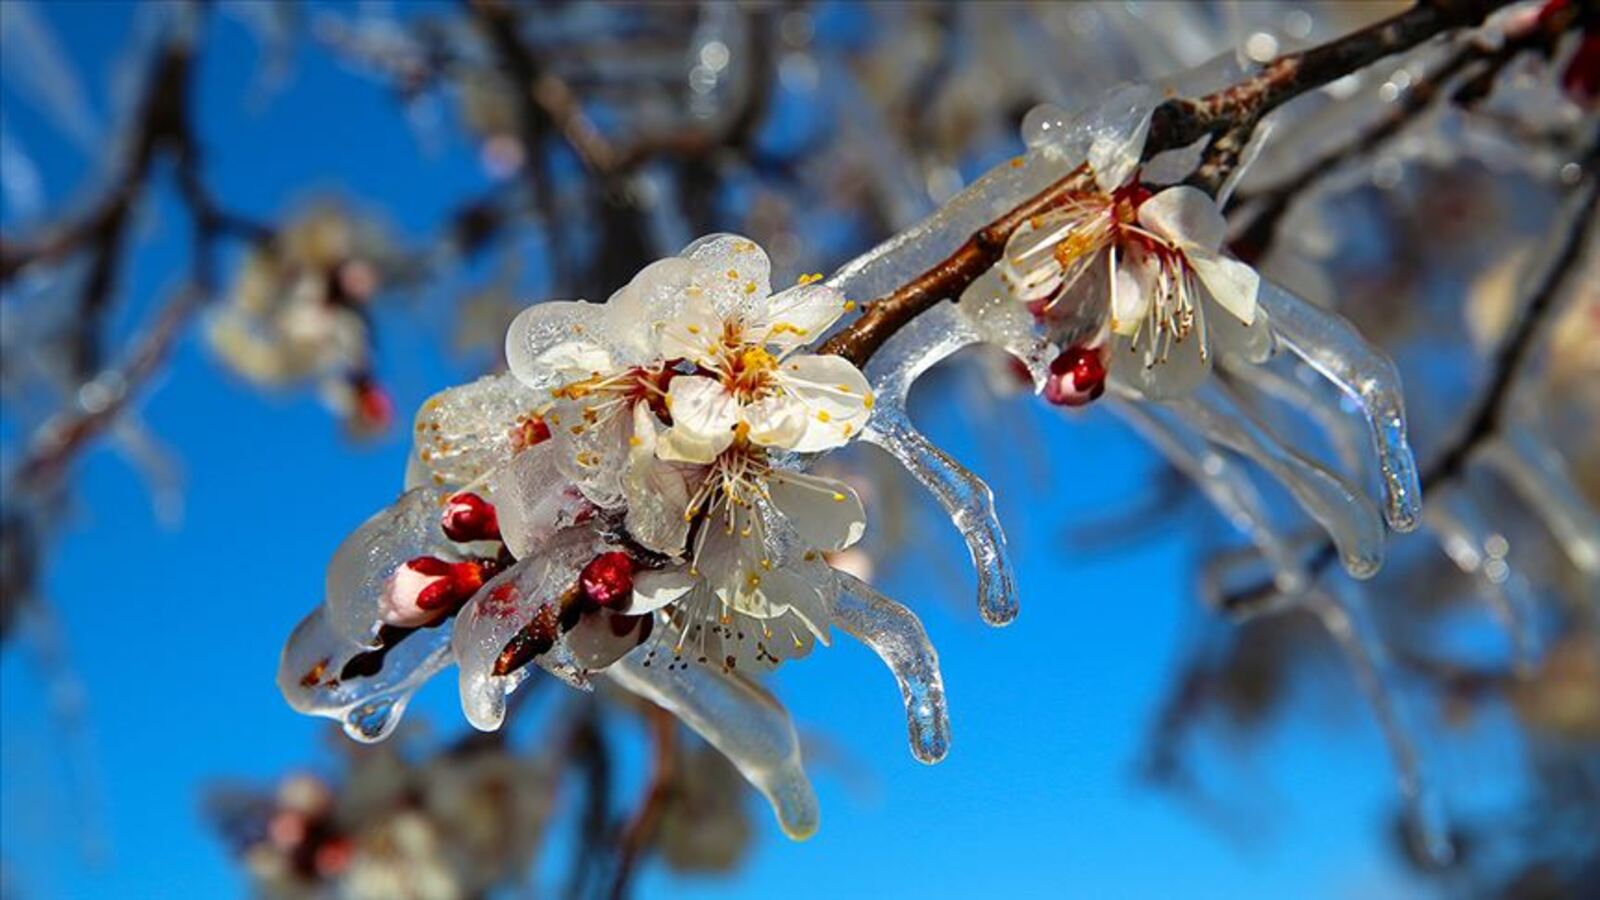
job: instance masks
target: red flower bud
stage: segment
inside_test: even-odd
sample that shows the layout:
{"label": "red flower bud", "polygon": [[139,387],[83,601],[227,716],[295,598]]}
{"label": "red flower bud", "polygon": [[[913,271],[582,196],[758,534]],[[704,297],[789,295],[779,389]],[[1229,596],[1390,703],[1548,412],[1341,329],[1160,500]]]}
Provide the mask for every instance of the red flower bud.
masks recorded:
{"label": "red flower bud", "polygon": [[1103,395],[1107,374],[1102,349],[1074,346],[1061,353],[1049,366],[1050,373],[1044,388],[1044,397],[1053,404],[1072,407],[1082,406]]}
{"label": "red flower bud", "polygon": [[634,566],[631,559],[625,552],[613,551],[598,555],[586,565],[580,574],[579,583],[583,598],[592,605],[614,608],[625,606],[632,595]]}
{"label": "red flower bud", "polygon": [[415,558],[398,567],[388,580],[384,595],[380,602],[382,622],[391,625],[409,628],[424,626],[455,610],[473,596],[492,572],[485,572],[486,566],[477,560],[453,563],[430,556]]}
{"label": "red flower bud", "polygon": [[495,507],[475,493],[464,492],[450,496],[441,516],[441,529],[451,541],[466,542],[501,539]]}

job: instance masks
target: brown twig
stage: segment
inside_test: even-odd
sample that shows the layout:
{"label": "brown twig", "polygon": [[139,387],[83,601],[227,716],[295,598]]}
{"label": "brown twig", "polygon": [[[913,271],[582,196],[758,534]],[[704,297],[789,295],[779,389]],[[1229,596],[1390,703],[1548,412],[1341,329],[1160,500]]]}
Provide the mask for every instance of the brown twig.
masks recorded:
{"label": "brown twig", "polygon": [[654,753],[651,775],[646,785],[638,808],[623,830],[618,842],[617,856],[610,893],[611,900],[621,900],[629,895],[631,880],[639,860],[648,846],[654,842],[656,829],[671,791],[677,752],[677,720],[664,709],[650,704],[646,717],[650,724]]}

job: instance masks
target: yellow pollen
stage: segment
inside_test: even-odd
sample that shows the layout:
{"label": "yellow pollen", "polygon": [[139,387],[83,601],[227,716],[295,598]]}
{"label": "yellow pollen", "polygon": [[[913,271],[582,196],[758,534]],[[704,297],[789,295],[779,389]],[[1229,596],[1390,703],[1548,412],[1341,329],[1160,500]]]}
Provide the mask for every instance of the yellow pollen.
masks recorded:
{"label": "yellow pollen", "polygon": [[758,346],[750,346],[743,351],[740,357],[740,362],[745,371],[758,373],[767,371],[777,367],[777,359],[762,347]]}
{"label": "yellow pollen", "polygon": [[746,282],[744,289],[744,293],[748,295],[756,292],[757,288],[757,284],[753,281]]}
{"label": "yellow pollen", "polygon": [[825,410],[819,410],[817,414],[817,419],[822,422],[826,423],[831,421],[831,415]]}
{"label": "yellow pollen", "polygon": [[778,322],[772,326],[769,333],[769,337],[774,337],[786,333],[792,333],[798,336],[803,337],[809,333],[808,330],[787,322]]}
{"label": "yellow pollen", "polygon": [[730,280],[738,280],[739,275],[736,269],[729,269],[726,274]]}
{"label": "yellow pollen", "polygon": [[857,303],[852,300],[846,300],[843,306],[845,312],[853,312],[857,307]]}
{"label": "yellow pollen", "polygon": [[854,430],[853,424],[849,423],[846,423],[843,428],[843,433],[847,438],[853,434]]}
{"label": "yellow pollen", "polygon": [[741,421],[734,426],[735,441],[747,441],[750,428],[749,422]]}
{"label": "yellow pollen", "polygon": [[761,584],[761,577],[755,573],[749,573],[746,580],[746,588],[753,589],[757,587]]}
{"label": "yellow pollen", "polygon": [[835,492],[833,495],[833,500],[836,502],[844,502],[847,498],[845,494],[841,492]]}
{"label": "yellow pollen", "polygon": [[868,393],[863,398],[863,404],[866,409],[872,409],[875,404],[875,395]]}
{"label": "yellow pollen", "polygon": [[692,324],[687,326],[687,330],[688,330],[690,334],[696,335],[700,334],[702,329],[697,325]]}
{"label": "yellow pollen", "polygon": [[634,446],[636,447],[642,445],[642,440],[636,435],[629,437],[630,446]]}

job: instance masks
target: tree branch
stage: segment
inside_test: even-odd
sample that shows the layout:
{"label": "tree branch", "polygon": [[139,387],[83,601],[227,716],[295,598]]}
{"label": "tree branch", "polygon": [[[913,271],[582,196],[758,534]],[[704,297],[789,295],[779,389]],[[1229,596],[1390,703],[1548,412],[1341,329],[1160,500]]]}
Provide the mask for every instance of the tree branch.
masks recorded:
{"label": "tree branch", "polygon": [[[1390,55],[1410,49],[1439,34],[1480,21],[1487,13],[1511,0],[1437,0],[1421,3],[1394,17],[1328,43],[1277,59],[1256,75],[1200,98],[1170,100],[1155,109],[1142,158],[1191,145],[1201,138],[1254,127],[1261,117],[1284,103]],[[1012,233],[1031,218],[1056,207],[1093,184],[1087,168],[1081,166],[978,231],[944,260],[886,296],[865,304],[861,316],[818,348],[818,352],[837,354],[861,366],[896,332],[942,300],[955,298],[998,261]],[[1219,185],[1227,172],[1214,171]]]}
{"label": "tree branch", "polygon": [[622,900],[629,895],[631,880],[643,851],[654,841],[656,828],[671,790],[677,752],[677,724],[673,716],[665,710],[652,704],[646,708],[645,715],[651,727],[654,753],[651,775],[638,808],[625,827],[619,840],[617,857],[610,894],[611,900]]}

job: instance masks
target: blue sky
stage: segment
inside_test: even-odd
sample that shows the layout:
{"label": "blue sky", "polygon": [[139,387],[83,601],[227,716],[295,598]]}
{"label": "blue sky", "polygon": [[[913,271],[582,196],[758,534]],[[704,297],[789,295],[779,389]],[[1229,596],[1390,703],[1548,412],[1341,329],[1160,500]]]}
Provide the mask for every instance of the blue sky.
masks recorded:
{"label": "blue sky", "polygon": [[[910,759],[895,687],[874,657],[846,640],[779,674],[777,689],[803,730],[838,748],[850,767],[817,766],[823,830],[807,844],[788,844],[758,808],[759,841],[751,862],[731,880],[680,880],[652,868],[643,882],[649,896],[674,890],[697,896],[1006,896],[1187,897],[1384,896],[1405,886],[1381,844],[1394,790],[1375,728],[1355,702],[1335,718],[1299,716],[1258,742],[1229,747],[1219,776],[1239,805],[1258,813],[1247,841],[1239,841],[1135,781],[1137,753],[1172,662],[1199,614],[1190,579],[1199,530],[1219,525],[1196,505],[1139,547],[1086,559],[1065,547],[1062,528],[1137,497],[1156,458],[1102,410],[1067,419],[1021,403],[981,408],[955,394],[928,409],[930,433],[996,484],[1018,566],[1023,613],[1010,629],[990,630],[977,621],[959,542],[946,524],[927,516],[884,587],[920,612],[941,652],[955,730],[950,758],[932,769]],[[1,659],[4,860],[25,896],[124,897],[238,895],[245,883],[198,813],[201,787],[222,776],[269,782],[289,769],[330,765],[325,725],[290,712],[272,683],[277,654],[291,626],[318,600],[324,564],[343,535],[396,493],[406,451],[402,432],[368,447],[351,446],[308,393],[267,397],[221,372],[191,333],[143,408],[148,425],[182,457],[185,479],[183,518],[174,528],[159,524],[139,476],[110,451],[89,453],[77,472],[78,506],[52,551],[46,581],[87,706],[87,774],[72,775],[35,655],[13,645]],[[417,239],[434,231],[452,205],[486,183],[469,149],[456,143],[425,153],[385,88],[301,47],[288,85],[263,104],[254,89],[259,48],[237,22],[223,19],[202,63],[198,115],[212,185],[228,205],[268,219],[293,209],[315,190],[331,190],[385,211],[397,234]],[[382,365],[403,418],[430,392],[472,376],[483,361],[447,357],[436,340],[455,286],[431,288],[380,315]],[[131,4],[70,3],[41,8],[85,86],[95,119],[108,122],[132,19]],[[95,161],[14,91],[6,92],[3,122],[39,167],[49,205],[85,196],[98,178]],[[141,225],[143,246],[125,280],[118,334],[142,320],[184,266],[181,214],[164,195]],[[414,711],[445,734],[464,730],[449,677],[427,688]],[[93,862],[82,853],[86,821],[70,798],[85,783],[108,853]],[[992,439],[997,419],[1038,446],[1031,457]],[[17,212],[2,211],[9,236]]]}

